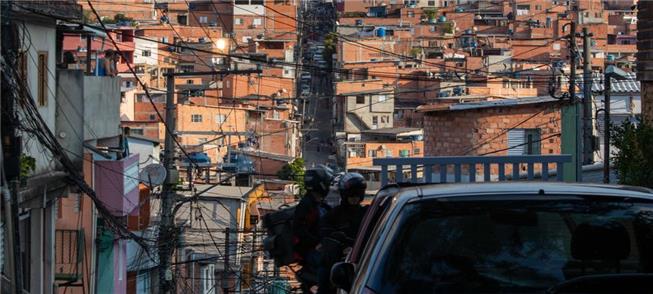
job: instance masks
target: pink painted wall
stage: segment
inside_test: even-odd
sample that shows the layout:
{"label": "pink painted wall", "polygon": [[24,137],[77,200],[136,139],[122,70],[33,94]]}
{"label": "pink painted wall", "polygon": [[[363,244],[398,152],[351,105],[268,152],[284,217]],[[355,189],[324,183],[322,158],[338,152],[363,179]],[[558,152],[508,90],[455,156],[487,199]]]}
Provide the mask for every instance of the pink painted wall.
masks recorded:
{"label": "pink painted wall", "polygon": [[134,154],[122,160],[99,160],[95,162],[95,189],[99,200],[105,204],[112,214],[118,216],[122,216],[138,214],[138,203],[139,199],[138,180],[138,154]]}

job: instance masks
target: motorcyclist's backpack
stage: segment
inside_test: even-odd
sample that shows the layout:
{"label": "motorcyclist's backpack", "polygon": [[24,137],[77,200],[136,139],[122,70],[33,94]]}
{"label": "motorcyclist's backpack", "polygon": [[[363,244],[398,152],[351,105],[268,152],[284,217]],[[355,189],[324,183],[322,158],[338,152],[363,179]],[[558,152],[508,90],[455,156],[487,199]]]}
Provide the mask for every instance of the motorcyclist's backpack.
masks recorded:
{"label": "motorcyclist's backpack", "polygon": [[276,267],[288,265],[294,262],[293,247],[293,232],[292,225],[296,206],[292,206],[267,214],[263,218],[263,225],[267,230],[267,236],[263,241],[264,249],[270,257],[274,259],[275,265]]}

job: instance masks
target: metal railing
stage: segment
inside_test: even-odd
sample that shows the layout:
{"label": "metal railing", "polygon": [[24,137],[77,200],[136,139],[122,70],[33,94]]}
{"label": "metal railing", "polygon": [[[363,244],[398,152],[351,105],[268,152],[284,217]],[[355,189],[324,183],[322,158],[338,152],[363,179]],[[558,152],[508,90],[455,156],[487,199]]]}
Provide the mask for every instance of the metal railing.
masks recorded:
{"label": "metal railing", "polygon": [[[517,156],[470,156],[394,158],[374,158],[373,164],[381,167],[380,177],[382,185],[386,185],[389,181],[389,167],[394,167],[395,182],[429,183],[464,182],[479,182],[502,181],[520,179],[532,180],[539,178],[544,181],[548,181],[550,176],[555,175],[557,181],[564,181],[563,164],[572,161],[571,155],[521,155]],[[506,176],[506,164],[513,170]],[[555,165],[555,170],[548,169],[550,164]],[[438,174],[434,173],[433,167],[438,168]],[[539,164],[539,171],[534,170]],[[405,179],[404,173],[410,174]],[[492,172],[496,166],[496,173]],[[525,173],[520,171],[525,168]],[[408,170],[403,168],[409,166]],[[466,174],[462,171],[466,169]]]}
{"label": "metal railing", "polygon": [[83,230],[55,230],[55,280],[74,281],[79,279],[81,275],[81,264],[83,260],[84,252],[84,234]]}

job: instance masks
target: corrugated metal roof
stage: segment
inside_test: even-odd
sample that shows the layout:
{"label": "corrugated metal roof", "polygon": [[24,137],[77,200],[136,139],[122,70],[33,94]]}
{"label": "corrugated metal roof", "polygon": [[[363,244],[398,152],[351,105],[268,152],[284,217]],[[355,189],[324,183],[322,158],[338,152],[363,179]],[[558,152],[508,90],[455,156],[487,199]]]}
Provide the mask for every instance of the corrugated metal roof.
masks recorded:
{"label": "corrugated metal roof", "polygon": [[[613,79],[611,86],[611,93],[626,93],[641,92],[640,82],[636,78],[636,73],[632,72],[629,72],[626,80],[617,80]],[[592,88],[592,92],[603,92],[604,88],[604,74],[593,74]],[[582,88],[583,83],[583,79],[582,74],[576,78],[576,83]],[[567,83],[569,81],[567,79],[563,79],[563,83]],[[580,91],[581,96],[583,91]]]}
{"label": "corrugated metal roof", "polygon": [[[611,87],[611,93],[641,92],[640,82],[636,78],[636,74],[633,72],[629,72],[626,80],[612,80]],[[592,92],[602,92],[604,89],[604,80],[603,75],[595,75],[593,80],[592,87]]]}

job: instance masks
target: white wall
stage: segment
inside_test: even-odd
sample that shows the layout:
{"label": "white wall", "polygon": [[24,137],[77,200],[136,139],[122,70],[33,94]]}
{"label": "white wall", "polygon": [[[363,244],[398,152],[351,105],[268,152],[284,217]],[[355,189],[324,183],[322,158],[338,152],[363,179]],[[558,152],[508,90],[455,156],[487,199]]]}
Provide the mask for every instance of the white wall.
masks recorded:
{"label": "white wall", "polygon": [[139,154],[139,170],[141,170],[146,166],[153,163],[159,163],[160,145],[154,146],[153,143],[145,140],[140,140],[132,138],[128,138],[129,150],[131,154]]}
{"label": "white wall", "polygon": [[[145,64],[154,66],[158,65],[158,43],[152,41],[135,38],[134,41],[135,45],[134,58],[134,64]],[[150,50],[151,55],[146,57],[141,53],[145,50]]]}
{"label": "white wall", "polygon": [[[56,32],[55,25],[51,26],[29,23],[25,23],[25,31],[22,30],[22,24],[19,28],[20,39],[26,41],[22,45],[24,50],[29,48],[27,56],[27,81],[31,95],[35,99],[37,99],[38,91],[38,56],[39,52],[43,52],[47,53],[48,58],[48,76],[46,94],[47,92],[47,103],[43,106],[38,106],[38,102],[36,103],[39,111],[44,120],[51,130],[55,130],[56,96],[56,81],[55,77],[56,67]],[[24,153],[35,158],[36,162],[36,167],[35,174],[43,172],[47,170],[51,162],[50,155],[46,155],[43,147],[34,140],[29,140],[24,136],[23,144],[24,146]]]}

